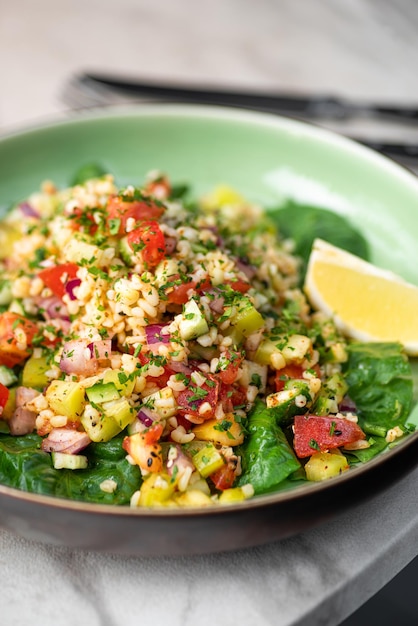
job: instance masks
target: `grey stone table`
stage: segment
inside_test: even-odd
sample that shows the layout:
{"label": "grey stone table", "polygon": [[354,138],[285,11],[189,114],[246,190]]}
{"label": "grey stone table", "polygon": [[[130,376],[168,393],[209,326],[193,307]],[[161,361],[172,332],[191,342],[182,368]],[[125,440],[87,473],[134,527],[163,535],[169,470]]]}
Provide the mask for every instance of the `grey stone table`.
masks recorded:
{"label": "grey stone table", "polygon": [[418,469],[382,495],[330,522],[287,540],[236,552],[189,557],[153,558],[130,558],[63,549],[26,541],[6,532],[0,532],[1,624],[13,625],[72,626],[76,623],[103,626],[169,623],[174,626],[203,626],[244,624],[248,626],[291,626],[336,625],[381,588],[415,556],[418,543]]}
{"label": "grey stone table", "polygon": [[[295,92],[330,93],[359,100],[382,100],[406,104],[418,103],[418,36],[418,5],[416,0],[297,0],[211,0],[117,0],[3,0],[0,15],[0,132],[71,113],[69,102],[63,100],[63,89],[70,76],[85,69],[107,70],[155,80],[185,81],[197,85],[208,84],[259,90],[281,89]],[[172,626],[244,624],[248,626],[337,625],[405,567],[418,554],[418,468],[389,490],[333,521],[287,540],[238,552],[183,558],[126,558],[76,551],[32,543],[0,530],[0,623],[9,626],[72,626],[76,623],[103,626],[168,623]],[[418,143],[418,125],[374,124],[369,118],[340,124],[338,130],[367,137]]]}

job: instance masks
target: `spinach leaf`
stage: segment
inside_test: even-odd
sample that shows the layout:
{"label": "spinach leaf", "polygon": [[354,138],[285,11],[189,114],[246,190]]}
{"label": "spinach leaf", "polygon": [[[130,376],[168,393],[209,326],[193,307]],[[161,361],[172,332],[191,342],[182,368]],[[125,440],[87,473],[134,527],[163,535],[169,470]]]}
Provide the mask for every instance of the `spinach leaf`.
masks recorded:
{"label": "spinach leaf", "polygon": [[107,173],[105,169],[99,164],[95,163],[88,163],[83,166],[77,170],[72,179],[70,183],[71,186],[80,185],[86,182],[87,180],[95,178],[99,178]]}
{"label": "spinach leaf", "polygon": [[350,464],[358,462],[364,463],[369,461],[376,456],[389,446],[388,442],[382,437],[378,437],[374,436],[369,438],[370,447],[368,448],[356,450],[349,450],[351,451],[344,450],[344,456],[346,457]]}
{"label": "spinach leaf", "polygon": [[280,234],[285,238],[291,238],[295,243],[295,254],[302,259],[301,276],[303,281],[314,238],[320,238],[334,245],[344,249],[362,258],[369,260],[369,250],[367,242],[361,233],[349,223],[347,219],[329,210],[307,205],[301,205],[289,200],[284,207],[275,210],[269,209],[269,216],[278,229]]}
{"label": "spinach leaf", "polygon": [[241,451],[242,455],[243,471],[238,483],[240,485],[251,483],[256,494],[265,493],[283,481],[301,467],[292,450],[281,428],[277,425],[274,413],[268,409],[260,400],[255,405],[247,419],[247,439]]}
{"label": "spinach leaf", "polygon": [[[130,465],[125,459],[125,453],[122,448],[122,435],[107,443],[92,444],[84,451],[89,461],[89,468],[82,470],[57,470],[53,468],[51,456],[40,448],[42,438],[34,433],[20,437],[15,437],[8,435],[0,435],[0,483],[25,491],[91,502],[122,505],[128,504],[132,495],[140,486],[141,476],[139,467]],[[102,490],[100,486],[104,480],[114,480],[118,487],[111,493]]]}
{"label": "spinach leaf", "polygon": [[413,384],[410,364],[400,344],[394,343],[367,343],[355,342],[348,345],[348,360],[344,367],[345,378],[349,388],[348,395],[356,403],[360,427],[367,433],[385,438],[387,430],[396,426],[403,427],[412,407],[413,395]]}
{"label": "spinach leaf", "polygon": [[29,434],[21,437],[16,437],[9,435],[1,435],[0,440],[0,483],[12,487],[25,491],[48,495],[54,495],[56,483],[56,471],[52,466],[50,455],[40,449],[42,438],[35,434]]}

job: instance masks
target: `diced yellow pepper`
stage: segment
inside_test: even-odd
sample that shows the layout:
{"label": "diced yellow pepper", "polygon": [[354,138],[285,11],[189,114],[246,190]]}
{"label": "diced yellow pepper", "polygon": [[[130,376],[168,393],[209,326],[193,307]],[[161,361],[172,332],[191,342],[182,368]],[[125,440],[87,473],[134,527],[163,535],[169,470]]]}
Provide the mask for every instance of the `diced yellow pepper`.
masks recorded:
{"label": "diced yellow pepper", "polygon": [[50,407],[56,414],[66,416],[72,421],[78,421],[81,417],[86,403],[85,396],[85,390],[78,382],[56,380],[51,382],[46,391],[46,398]]}
{"label": "diced yellow pepper", "polygon": [[198,471],[203,478],[208,477],[222,467],[226,463],[223,457],[213,444],[208,443],[207,445],[194,455],[192,459],[195,466]]}
{"label": "diced yellow pepper", "polygon": [[37,357],[31,356],[25,363],[22,373],[22,386],[38,389],[42,389],[47,386],[49,380],[46,374],[50,367],[47,361],[47,357]]}
{"label": "diced yellow pepper", "polygon": [[154,506],[163,505],[169,501],[175,490],[175,482],[167,473],[153,473],[146,477],[141,486],[138,504],[140,506],[150,507]]}
{"label": "diced yellow pepper", "polygon": [[339,475],[349,469],[349,465],[346,458],[341,454],[323,452],[312,455],[305,465],[306,478],[310,481],[322,481]]}
{"label": "diced yellow pepper", "polygon": [[242,444],[244,440],[244,432],[241,424],[235,420],[233,414],[227,414],[223,420],[212,419],[208,420],[194,427],[193,432],[197,439],[205,441],[212,441],[221,445],[230,446],[234,446]]}
{"label": "diced yellow pepper", "polygon": [[219,497],[219,502],[222,504],[230,504],[246,500],[254,495],[254,490],[251,484],[247,484],[243,486],[227,489],[222,492]]}
{"label": "diced yellow pepper", "polygon": [[9,396],[5,406],[4,405],[3,411],[0,417],[0,419],[7,421],[10,420],[16,408],[16,387],[11,387],[13,388],[9,388]]}
{"label": "diced yellow pepper", "polygon": [[194,507],[209,506],[213,504],[211,498],[205,493],[198,489],[191,488],[182,493],[175,497],[175,501],[177,505],[187,507]]}

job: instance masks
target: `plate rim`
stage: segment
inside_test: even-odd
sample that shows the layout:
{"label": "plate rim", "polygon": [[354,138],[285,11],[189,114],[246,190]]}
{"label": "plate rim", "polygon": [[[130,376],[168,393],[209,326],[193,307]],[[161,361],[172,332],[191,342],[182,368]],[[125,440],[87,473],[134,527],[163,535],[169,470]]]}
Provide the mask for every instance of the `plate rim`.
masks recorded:
{"label": "plate rim", "polygon": [[[418,176],[401,164],[391,158],[363,145],[359,142],[313,123],[267,112],[234,107],[211,105],[168,103],[148,103],[144,104],[114,105],[103,107],[95,107],[68,115],[59,115],[43,121],[31,123],[0,133],[0,144],[44,132],[57,130],[64,127],[78,126],[97,121],[154,117],[169,118],[194,118],[247,123],[251,125],[287,131],[295,135],[310,136],[342,149],[376,164],[380,168],[384,167],[403,182],[409,184],[418,193]],[[274,505],[279,506],[312,495],[334,489],[336,485],[345,485],[374,469],[388,459],[402,454],[402,451],[415,444],[418,437],[418,428],[394,447],[381,453],[366,463],[355,467],[332,480],[300,485],[290,489],[256,496],[246,501],[223,506],[176,508],[155,508],[149,509],[124,505],[100,504],[29,492],[0,484],[0,497],[7,497],[25,502],[31,502],[64,510],[69,508],[80,513],[94,513],[115,516],[142,518],[155,518],[209,517],[223,515],[243,510],[260,509]]]}

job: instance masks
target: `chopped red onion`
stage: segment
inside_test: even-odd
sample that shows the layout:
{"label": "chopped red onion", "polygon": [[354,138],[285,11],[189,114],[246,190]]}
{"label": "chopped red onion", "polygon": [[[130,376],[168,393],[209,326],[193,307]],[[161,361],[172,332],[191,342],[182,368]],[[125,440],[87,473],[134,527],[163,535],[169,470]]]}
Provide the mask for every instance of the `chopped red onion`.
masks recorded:
{"label": "chopped red onion", "polygon": [[209,306],[212,311],[220,315],[224,312],[224,296],[222,296],[220,290],[216,289],[211,289],[206,292],[206,294],[209,298]]}
{"label": "chopped red onion", "polygon": [[68,280],[65,285],[65,290],[66,292],[69,296],[72,301],[76,299],[76,297],[74,293],[74,289],[81,285],[81,281],[79,278],[75,278]]}
{"label": "chopped red onion", "polygon": [[246,351],[250,353],[254,353],[258,348],[261,342],[263,335],[263,330],[260,330],[248,336],[245,343],[245,347]]}
{"label": "chopped red onion", "polygon": [[357,410],[357,407],[354,401],[353,401],[347,396],[345,396],[342,400],[339,406],[339,411],[344,412],[354,412],[354,414]]}
{"label": "chopped red onion", "polygon": [[83,374],[87,376],[94,374],[98,367],[98,363],[97,359],[91,357],[91,353],[89,349],[90,341],[83,339],[76,340],[70,340],[64,344],[63,350],[59,366],[62,371],[67,374]]}
{"label": "chopped red onion", "polygon": [[163,335],[162,330],[168,326],[164,324],[152,324],[145,327],[145,330],[147,342],[148,345],[159,344],[170,344],[170,335],[165,333]]}
{"label": "chopped red onion", "polygon": [[27,217],[33,217],[37,219],[41,218],[39,212],[34,209],[28,202],[22,202],[19,206],[19,208],[23,215]]}
{"label": "chopped red onion", "polygon": [[141,407],[141,408],[138,412],[136,417],[142,424],[148,428],[149,427],[158,419],[158,415],[154,413],[149,409],[145,407]]}
{"label": "chopped red onion", "polygon": [[76,454],[79,452],[92,442],[86,433],[67,428],[54,428],[42,442],[41,449],[47,452],[60,452],[68,454]]}
{"label": "chopped red onion", "polygon": [[168,256],[172,255],[176,248],[177,243],[177,239],[174,237],[165,237],[165,252]]}
{"label": "chopped red onion", "polygon": [[194,472],[194,465],[190,457],[184,453],[180,445],[175,444],[170,446],[168,454],[168,459],[166,464],[168,473],[171,476],[174,472],[175,468],[177,468],[177,473],[183,473],[186,469],[190,469]]}
{"label": "chopped red onion", "polygon": [[15,436],[23,435],[31,433],[35,429],[36,423],[37,413],[21,406],[16,408],[12,416],[8,422],[10,433]]}
{"label": "chopped red onion", "polygon": [[237,259],[236,261],[236,265],[240,271],[244,273],[248,280],[252,280],[256,273],[256,269],[241,259]]}
{"label": "chopped red onion", "polygon": [[170,361],[169,364],[169,369],[177,373],[182,373],[186,375],[190,375],[193,371],[188,365],[183,362],[177,361]]}
{"label": "chopped red onion", "polygon": [[101,360],[110,358],[112,349],[112,343],[111,339],[102,340],[93,342],[88,344],[88,348],[89,348],[92,359],[96,359]]}
{"label": "chopped red onion", "polygon": [[61,300],[61,299],[54,295],[47,298],[40,298],[36,301],[37,305],[42,311],[43,316],[47,320],[57,319],[69,321],[69,313],[67,307]]}
{"label": "chopped red onion", "polygon": [[16,390],[16,405],[19,409],[19,407],[25,407],[25,405],[39,395],[39,391],[29,387],[19,386]]}

